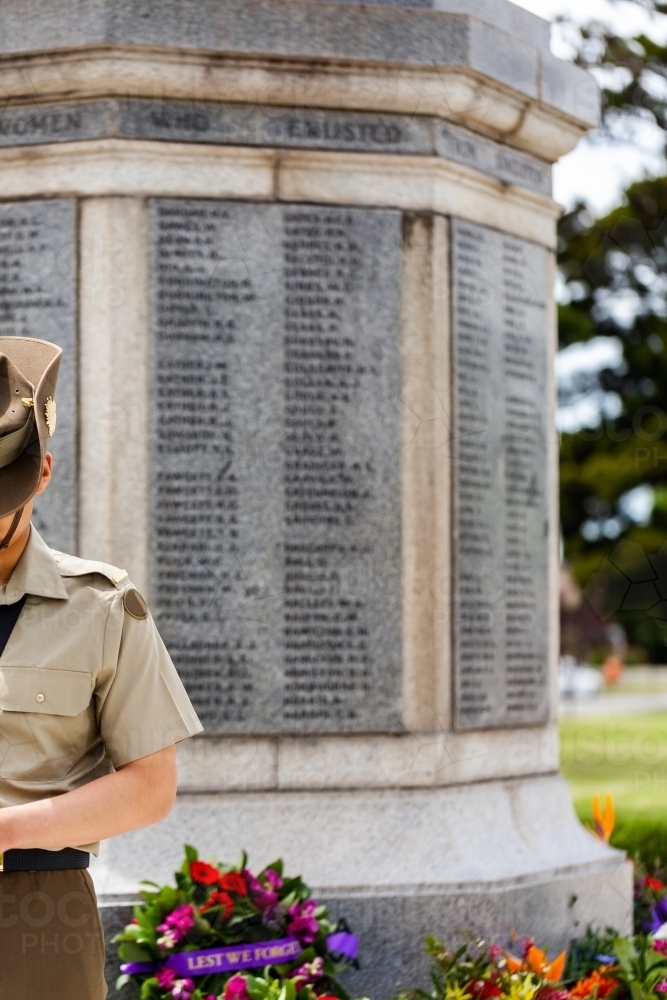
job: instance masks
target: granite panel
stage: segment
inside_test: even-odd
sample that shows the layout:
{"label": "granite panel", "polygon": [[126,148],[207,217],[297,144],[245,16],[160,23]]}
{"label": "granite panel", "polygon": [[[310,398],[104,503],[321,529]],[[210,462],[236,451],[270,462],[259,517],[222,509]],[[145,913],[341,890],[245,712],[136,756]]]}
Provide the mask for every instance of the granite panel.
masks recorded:
{"label": "granite panel", "polygon": [[[550,44],[550,22],[506,0],[362,0],[366,4],[419,8],[426,8],[454,13],[468,13],[504,31],[517,36],[548,52]],[[358,4],[361,0],[327,0],[327,2]]]}
{"label": "granite panel", "polygon": [[[426,5],[384,3],[366,4],[294,0],[228,0],[223,4],[207,0],[162,4],[157,16],[153,0],[99,0],[83,6],[75,0],[61,0],[57,3],[35,0],[20,4],[15,0],[6,0],[0,8],[0,54],[69,48],[82,45],[115,44],[198,50],[202,52],[401,63],[408,65],[467,67],[536,99],[540,96],[540,57],[547,49],[545,22],[524,12],[517,13],[511,4],[487,0],[482,6],[469,0],[442,0]],[[563,63],[561,73],[575,78],[571,65]]]}
{"label": "granite panel", "polygon": [[552,195],[551,166],[544,161],[502,144],[493,142],[470,131],[445,122],[436,122],[435,127],[435,150],[437,155],[472,167],[508,183],[530,188],[544,194]]}
{"label": "granite panel", "polygon": [[328,111],[304,108],[284,108],[136,99],[107,99],[24,106],[9,106],[0,112],[0,148],[111,137],[232,145],[440,156],[470,166],[506,182],[530,188],[545,194],[551,194],[551,172],[549,164],[537,158],[492,141],[463,128],[425,116]]}
{"label": "granite panel", "polygon": [[64,102],[49,104],[34,104],[14,106],[6,105],[0,109],[0,147],[19,146],[100,138],[116,135],[117,102],[110,100],[92,100],[90,101]]}
{"label": "granite panel", "polygon": [[154,200],[150,217],[153,360],[153,601],[160,628],[207,730],[224,733],[393,730],[400,729],[401,637],[399,347],[400,214],[396,211],[180,200]]}
{"label": "granite panel", "polygon": [[418,154],[433,154],[432,122],[429,118],[397,115],[263,107],[248,105],[216,105],[208,103],[168,102],[126,100],[121,102],[118,132],[120,136],[228,144]]}
{"label": "granite panel", "polygon": [[547,434],[547,351],[548,253],[544,248],[489,228],[455,220],[452,224],[453,381],[454,403],[453,478],[454,622],[453,634],[454,720],[457,729],[473,729],[547,722],[549,706],[548,649],[548,504],[546,474]]}
{"label": "granite panel", "polygon": [[68,198],[4,203],[0,205],[0,330],[3,335],[27,336],[53,341],[64,350],[57,391],[58,415],[57,432],[48,445],[54,456],[54,478],[46,493],[36,499],[34,522],[51,547],[70,552],[77,550],[76,398],[77,368],[76,319],[77,260],[76,239],[76,202]]}

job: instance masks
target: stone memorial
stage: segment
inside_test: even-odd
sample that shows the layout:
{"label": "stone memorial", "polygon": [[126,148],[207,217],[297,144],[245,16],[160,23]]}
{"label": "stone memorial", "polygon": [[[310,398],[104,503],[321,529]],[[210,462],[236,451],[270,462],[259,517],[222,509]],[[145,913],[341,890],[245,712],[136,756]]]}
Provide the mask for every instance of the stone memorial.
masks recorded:
{"label": "stone memorial", "polygon": [[189,0],[159,7],[144,0],[0,0],[0,330],[51,337],[66,348],[55,443],[56,486],[38,508],[38,524],[52,544],[124,567],[146,595],[207,732],[179,747],[178,805],[162,825],[105,843],[93,870],[108,931],[126,919],[142,878],[169,879],[185,842],[231,860],[245,847],[255,868],[281,855],[361,937],[361,969],[347,973],[350,993],[379,1000],[427,975],[422,936],[531,934],[555,948],[588,924],[630,926],[632,869],[622,854],[593,839],[579,824],[557,764],[558,528],[553,368],[556,334],[552,294],[558,206],[551,198],[551,165],[598,122],[597,85],[585,72],[549,54],[549,24],[504,0]]}
{"label": "stone memorial", "polygon": [[35,523],[53,548],[71,552],[77,543],[76,390],[77,377],[76,358],[76,270],[76,202],[72,199],[0,203],[0,325],[3,335],[27,336],[51,340],[63,348],[64,354],[59,383],[61,404],[58,436],[52,448],[59,472],[48,493],[36,500]]}
{"label": "stone memorial", "polygon": [[455,725],[461,729],[547,723],[549,715],[548,639],[549,624],[549,576],[547,538],[549,515],[545,456],[549,431],[546,403],[549,271],[547,250],[516,237],[456,219],[452,225],[453,447],[452,451],[454,622],[453,628]]}
{"label": "stone memorial", "polygon": [[215,732],[277,732],[400,731],[401,630],[400,499],[400,215],[397,211],[242,204],[222,201],[156,200],[151,207],[154,424],[152,434],[153,581],[155,614],[205,726]]}

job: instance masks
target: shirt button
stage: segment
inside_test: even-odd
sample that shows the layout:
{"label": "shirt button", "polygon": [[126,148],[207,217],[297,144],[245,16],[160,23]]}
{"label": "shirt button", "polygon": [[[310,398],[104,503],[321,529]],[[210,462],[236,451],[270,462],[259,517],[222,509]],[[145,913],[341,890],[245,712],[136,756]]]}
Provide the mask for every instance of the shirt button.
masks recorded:
{"label": "shirt button", "polygon": [[45,698],[44,694],[39,692],[36,696],[36,700],[39,704],[40,703],[44,702]]}

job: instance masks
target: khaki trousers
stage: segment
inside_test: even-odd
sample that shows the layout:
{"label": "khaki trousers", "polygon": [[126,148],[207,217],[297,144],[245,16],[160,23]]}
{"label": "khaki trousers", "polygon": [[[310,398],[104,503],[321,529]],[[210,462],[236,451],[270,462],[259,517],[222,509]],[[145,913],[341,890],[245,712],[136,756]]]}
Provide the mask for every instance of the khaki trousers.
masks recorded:
{"label": "khaki trousers", "polygon": [[0,872],[0,1000],[103,1000],[108,995],[104,978],[104,940],[92,881],[87,870],[38,872]]}

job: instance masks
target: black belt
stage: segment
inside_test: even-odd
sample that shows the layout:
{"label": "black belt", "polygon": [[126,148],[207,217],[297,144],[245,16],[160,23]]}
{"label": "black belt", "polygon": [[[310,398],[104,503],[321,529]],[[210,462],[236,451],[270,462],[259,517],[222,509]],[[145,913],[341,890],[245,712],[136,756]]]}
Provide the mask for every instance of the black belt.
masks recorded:
{"label": "black belt", "polygon": [[5,852],[2,860],[1,871],[8,872],[54,871],[59,870],[85,869],[89,868],[90,858],[89,853],[75,849],[68,848],[58,851],[52,851],[41,849],[13,849]]}

